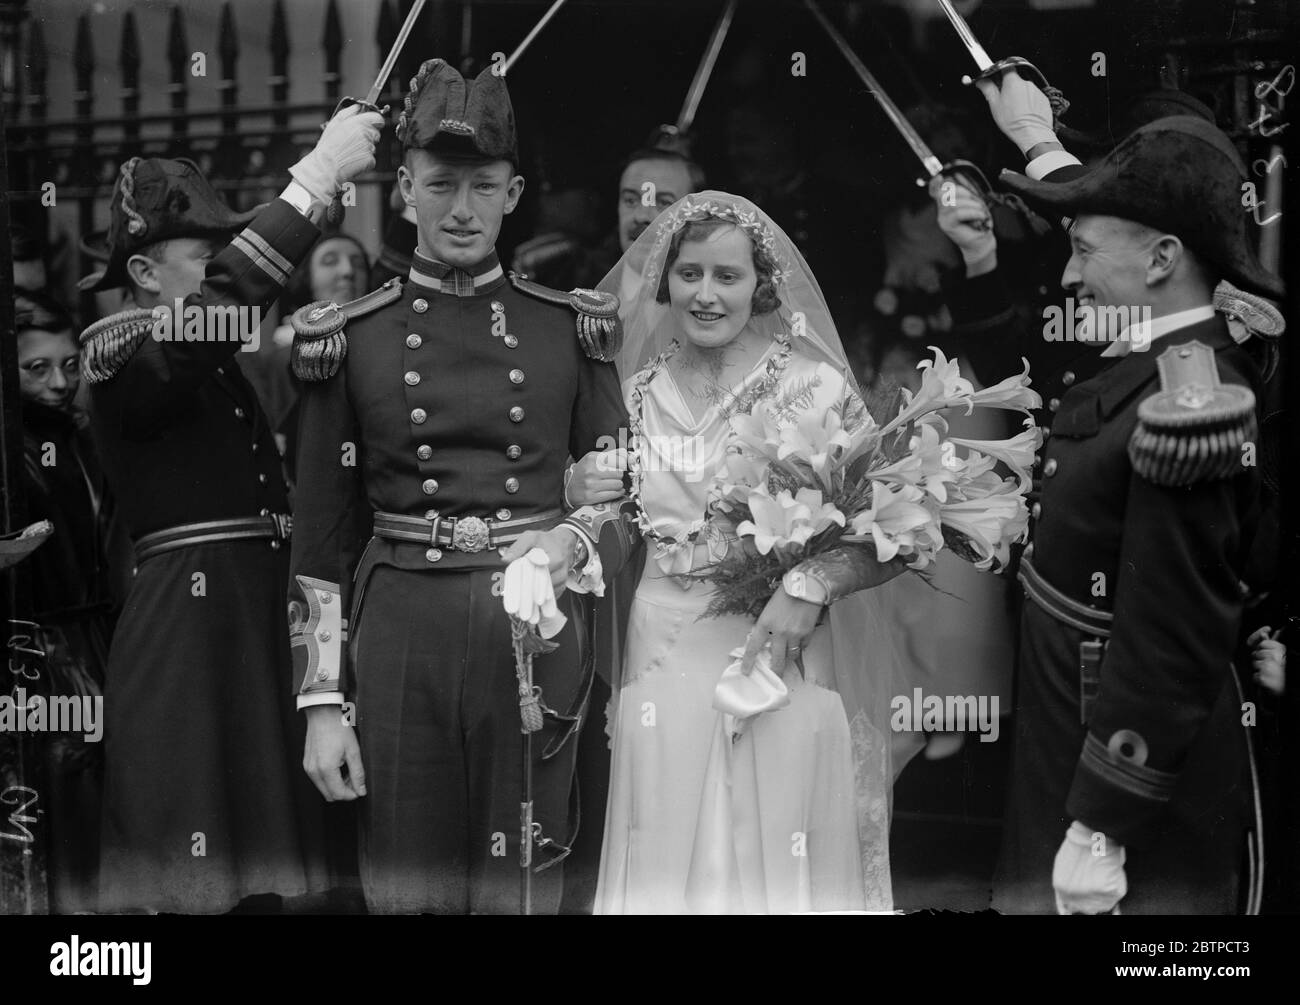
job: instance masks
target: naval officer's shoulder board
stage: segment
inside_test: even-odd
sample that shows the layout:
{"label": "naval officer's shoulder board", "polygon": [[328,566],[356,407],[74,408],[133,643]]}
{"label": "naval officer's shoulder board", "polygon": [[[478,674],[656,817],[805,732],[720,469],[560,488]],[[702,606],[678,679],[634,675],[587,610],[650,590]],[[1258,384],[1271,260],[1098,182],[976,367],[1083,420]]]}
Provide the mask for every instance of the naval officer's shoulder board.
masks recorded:
{"label": "naval officer's shoulder board", "polygon": [[588,357],[603,362],[613,362],[621,346],[623,333],[619,312],[619,300],[614,294],[596,290],[576,288],[567,292],[556,290],[528,280],[525,276],[510,271],[509,279],[513,287],[521,293],[542,301],[568,307],[576,313],[575,326],[581,347]]}
{"label": "naval officer's shoulder board", "polygon": [[97,321],[85,329],[79,337],[82,373],[89,384],[103,383],[113,378],[133,355],[149,334],[154,330],[156,319],[150,308],[133,308],[116,313]]}
{"label": "naval officer's shoulder board", "polygon": [[1221,382],[1214,350],[1197,340],[1166,348],[1157,361],[1162,388],[1142,401],[1138,409],[1138,423],[1129,441],[1128,452],[1134,471],[1151,482],[1166,486],[1184,486],[1231,477],[1243,471],[1244,446],[1257,438],[1255,395],[1248,386]]}
{"label": "naval officer's shoulder board", "polygon": [[345,330],[348,321],[371,313],[400,299],[402,292],[402,277],[394,277],[375,290],[357,299],[341,305],[328,301],[317,301],[304,306],[292,315],[291,324],[295,333],[291,357],[294,375],[303,381],[318,382],[334,377],[347,355],[347,336]]}

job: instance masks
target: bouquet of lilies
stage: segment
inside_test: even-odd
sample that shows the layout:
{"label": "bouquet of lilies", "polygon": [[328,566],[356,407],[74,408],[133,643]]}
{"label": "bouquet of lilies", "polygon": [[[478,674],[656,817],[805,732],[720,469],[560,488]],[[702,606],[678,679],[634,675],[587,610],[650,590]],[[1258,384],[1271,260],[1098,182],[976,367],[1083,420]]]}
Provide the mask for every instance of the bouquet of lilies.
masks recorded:
{"label": "bouquet of lilies", "polygon": [[[833,389],[844,387],[844,379],[825,363],[804,387],[759,401],[749,414],[734,415],[726,462],[710,492],[710,520],[741,540],[720,561],[694,574],[717,587],[707,614],[759,614],[786,572],[807,558],[848,543],[870,547],[882,563],[900,557],[913,569],[923,570],[945,546],[980,569],[997,569],[1006,563],[1011,542],[1025,539],[1028,522],[1025,494],[1041,434],[1029,413],[1042,402],[1030,387],[1027,370],[979,392],[937,348],[932,359],[917,364],[922,373],[919,391],[900,390],[896,405],[877,421],[858,397],[846,397]],[[978,407],[1015,410],[1025,414],[1024,430],[1007,440],[978,440],[949,436],[944,409]],[[995,469],[1000,462],[1011,475],[1006,477]]]}

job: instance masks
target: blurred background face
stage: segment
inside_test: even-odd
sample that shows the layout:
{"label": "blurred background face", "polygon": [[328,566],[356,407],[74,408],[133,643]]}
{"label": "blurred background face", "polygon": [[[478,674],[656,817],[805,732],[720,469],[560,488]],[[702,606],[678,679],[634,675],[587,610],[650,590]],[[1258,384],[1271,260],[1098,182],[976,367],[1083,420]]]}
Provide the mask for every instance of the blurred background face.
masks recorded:
{"label": "blurred background face", "polygon": [[18,360],[20,371],[20,392],[24,400],[63,410],[70,408],[80,382],[79,354],[75,337],[71,330],[59,333],[53,333],[35,329],[28,329],[18,334]]}
{"label": "blurred background face", "polygon": [[670,306],[678,328],[690,342],[699,348],[719,348],[734,340],[750,319],[757,277],[753,262],[752,242],[745,232],[730,224],[698,239],[683,240],[669,274],[668,286]]}
{"label": "blurred background face", "polygon": [[309,263],[311,294],[312,300],[324,300],[340,304],[356,299],[368,291],[368,264],[363,250],[350,238],[334,237],[322,241],[314,250]]}
{"label": "blurred background face", "polygon": [[510,161],[477,161],[450,159],[422,150],[410,150],[399,170],[399,186],[404,201],[415,208],[420,246],[423,252],[434,259],[456,267],[469,268],[484,260],[493,250],[505,215],[514,211],[524,187],[524,178],[513,174]]}
{"label": "blurred background face", "polygon": [[683,160],[644,159],[635,161],[625,169],[619,183],[618,232],[621,250],[626,251],[662,210],[691,192],[690,172]]}

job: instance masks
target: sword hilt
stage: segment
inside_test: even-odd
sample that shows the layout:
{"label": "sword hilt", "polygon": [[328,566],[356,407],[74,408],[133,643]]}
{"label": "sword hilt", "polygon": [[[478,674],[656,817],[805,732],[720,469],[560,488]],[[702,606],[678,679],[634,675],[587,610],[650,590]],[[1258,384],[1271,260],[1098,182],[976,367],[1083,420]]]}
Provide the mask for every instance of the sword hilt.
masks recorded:
{"label": "sword hilt", "polygon": [[323,132],[326,124],[336,116],[343,109],[354,105],[358,106],[364,111],[376,112],[386,117],[390,109],[390,105],[379,106],[371,102],[353,97],[346,96],[341,98],[321,128]]}
{"label": "sword hilt", "polygon": [[[963,159],[954,159],[944,164],[936,177],[945,177],[961,184],[976,194],[990,207],[996,200],[992,187],[982,170],[973,162]],[[972,224],[977,230],[986,231],[991,229],[991,219],[978,224]],[[919,187],[929,184],[929,179],[918,178],[917,183]]]}
{"label": "sword hilt", "polygon": [[1050,86],[1045,76],[1034,64],[1022,57],[1012,56],[997,61],[984,70],[973,76],[965,75],[961,78],[963,84],[969,85],[981,80],[992,80],[997,83],[1002,73],[1014,68],[1023,77],[1030,80],[1046,93]]}

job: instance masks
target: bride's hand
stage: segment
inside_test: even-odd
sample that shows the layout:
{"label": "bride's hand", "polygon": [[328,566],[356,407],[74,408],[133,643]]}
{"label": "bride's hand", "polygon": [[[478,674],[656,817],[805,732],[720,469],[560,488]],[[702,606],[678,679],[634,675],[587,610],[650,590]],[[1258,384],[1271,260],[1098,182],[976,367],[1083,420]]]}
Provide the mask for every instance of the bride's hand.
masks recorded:
{"label": "bride's hand", "polygon": [[613,501],[626,495],[623,476],[627,466],[626,449],[619,448],[613,450],[589,452],[571,466],[565,474],[564,497],[569,506],[575,507]]}
{"label": "bride's hand", "polygon": [[748,674],[752,671],[754,660],[765,644],[770,642],[772,647],[771,669],[779,678],[783,675],[787,661],[795,659],[814,630],[821,612],[819,604],[791,597],[783,588],[778,588],[763,610],[750,634],[742,660],[742,671]]}

